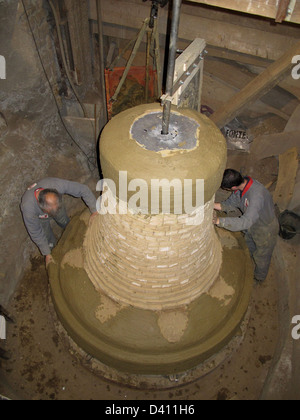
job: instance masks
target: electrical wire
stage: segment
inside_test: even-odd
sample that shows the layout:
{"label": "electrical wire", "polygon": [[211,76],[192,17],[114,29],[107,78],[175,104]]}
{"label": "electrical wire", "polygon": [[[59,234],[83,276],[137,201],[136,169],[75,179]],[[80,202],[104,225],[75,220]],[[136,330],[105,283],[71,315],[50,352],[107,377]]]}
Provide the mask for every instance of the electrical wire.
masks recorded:
{"label": "electrical wire", "polygon": [[81,107],[85,118],[88,118],[88,115],[86,109],[84,105],[81,101],[78,95],[75,87],[73,83],[72,78],[69,71],[64,51],[64,47],[62,39],[61,31],[60,29],[58,16],[55,8],[53,4],[52,0],[48,0],[48,2],[52,10],[56,26],[59,42],[64,68],[69,82],[75,95],[77,100]]}
{"label": "electrical wire", "polygon": [[[29,17],[25,4],[25,0],[21,0],[24,10],[25,14],[32,36],[38,56],[44,73],[54,99],[58,112],[59,117],[67,133],[71,139],[81,152],[86,157],[89,169],[91,172],[97,168],[96,158],[87,154],[80,145],[74,138],[70,132],[63,118],[57,98],[49,78],[42,59],[36,39]],[[85,116],[86,114],[85,109],[78,96],[74,87],[73,83],[70,83],[75,95],[83,110]],[[68,78],[69,82],[70,82],[69,76]],[[65,57],[62,59],[65,60]],[[64,55],[63,53],[62,51],[62,55]]]}

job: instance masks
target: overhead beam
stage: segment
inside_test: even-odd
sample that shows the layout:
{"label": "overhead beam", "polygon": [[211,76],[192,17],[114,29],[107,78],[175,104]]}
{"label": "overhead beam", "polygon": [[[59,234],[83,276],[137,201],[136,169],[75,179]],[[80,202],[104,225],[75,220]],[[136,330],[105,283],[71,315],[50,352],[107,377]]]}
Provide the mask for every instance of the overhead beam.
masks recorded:
{"label": "overhead beam", "polygon": [[[180,21],[179,38],[182,40],[192,41],[196,38],[201,38],[206,40],[207,44],[214,46],[228,49],[272,60],[276,60],[282,56],[286,50],[296,43],[297,39],[265,30],[257,29],[221,21],[214,20],[194,14],[188,13],[190,9],[183,6]],[[103,4],[103,20],[104,24],[114,25],[121,35],[128,28],[140,29],[144,20],[149,17],[150,9],[148,4],[133,0],[102,0]],[[159,10],[159,33],[166,34],[167,28],[168,10],[165,8]]]}
{"label": "overhead beam", "polygon": [[[253,1],[237,0],[189,0],[190,2],[199,3],[222,8],[260,16],[262,16],[276,20],[277,15],[278,11],[278,0],[257,0]],[[291,22],[300,24],[300,0],[296,0],[296,4],[289,20]],[[292,6],[292,1],[290,3]]]}
{"label": "overhead beam", "polygon": [[219,128],[221,128],[234,119],[248,105],[260,98],[278,84],[282,77],[283,77],[290,71],[294,65],[292,62],[293,57],[298,54],[300,47],[300,42],[299,42],[278,60],[270,65],[267,69],[247,85],[228,102],[213,114],[211,118]]}

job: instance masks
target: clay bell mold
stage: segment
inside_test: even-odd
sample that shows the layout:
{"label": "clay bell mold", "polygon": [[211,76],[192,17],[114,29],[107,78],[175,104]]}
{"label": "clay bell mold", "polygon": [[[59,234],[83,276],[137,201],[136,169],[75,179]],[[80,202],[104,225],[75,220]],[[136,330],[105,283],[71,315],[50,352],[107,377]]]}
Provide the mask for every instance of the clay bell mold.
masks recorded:
{"label": "clay bell mold", "polygon": [[[218,128],[207,118],[191,110],[172,110],[171,138],[157,139],[155,133],[159,128],[161,108],[158,104],[140,106],[121,113],[110,121],[103,131],[100,142],[100,158],[104,178],[115,181],[115,214],[101,214],[90,227],[84,215],[73,219],[54,252],[56,264],[51,264],[49,269],[51,289],[55,308],[64,327],[76,343],[89,354],[107,366],[128,374],[149,375],[171,375],[191,369],[215,354],[231,340],[242,321],[248,307],[253,279],[252,264],[242,236],[220,238],[212,222],[215,194],[221,183],[226,163],[226,143]],[[119,191],[120,172],[126,172],[127,187],[132,180],[143,179],[149,200],[152,204],[151,187],[153,178],[170,182],[176,178],[183,184],[189,178],[195,187],[197,180],[204,180],[204,201],[192,213],[176,214],[175,209],[175,188],[170,199],[171,207],[168,215],[162,212],[137,214],[129,205],[131,196],[123,197]],[[155,208],[164,208],[161,194]],[[198,222],[190,223],[195,216]],[[127,204],[128,212],[122,212]],[[101,208],[106,204],[103,198]]]}
{"label": "clay bell mold", "polygon": [[[123,377],[122,382],[131,382],[131,375],[136,375],[140,378],[144,375],[169,375],[185,373],[196,367],[208,359],[215,356],[234,339],[247,311],[251,294],[253,281],[253,269],[251,259],[242,235],[229,233],[232,238],[229,248],[227,237],[223,249],[223,261],[219,275],[211,288],[186,307],[177,310],[155,311],[137,308],[130,305],[121,305],[110,298],[104,293],[96,290],[84,268],[70,261],[69,257],[64,259],[65,255],[75,255],[79,249],[83,249],[83,239],[88,227],[81,217],[74,217],[53,253],[56,263],[49,266],[50,289],[55,310],[65,330],[80,348],[106,366],[105,371],[109,378],[110,369],[120,372],[118,378]],[[179,325],[169,324],[167,320],[178,319],[184,319]]]}
{"label": "clay bell mold", "polygon": [[[227,158],[227,149],[224,137],[214,123],[205,116],[191,110],[173,110],[174,115],[188,122],[181,132],[180,149],[171,150],[166,146],[166,150],[154,151],[140,145],[133,137],[132,130],[139,120],[151,118],[153,114],[162,113],[162,107],[158,104],[149,104],[136,107],[123,112],[112,119],[103,130],[100,142],[100,154],[101,166],[104,177],[114,181],[117,187],[117,195],[119,190],[120,171],[127,171],[127,187],[132,180],[141,179],[146,180],[149,197],[148,203],[151,203],[151,180],[156,179],[162,180],[166,179],[170,181],[178,178],[184,185],[184,180],[192,180],[194,193],[197,179],[204,180],[205,195],[204,199],[205,203],[211,200],[221,184]],[[185,149],[184,143],[188,144],[187,137],[196,137],[196,146],[191,149]],[[171,194],[171,213],[174,199]],[[128,201],[134,193],[128,192]],[[154,141],[152,136],[149,142]],[[153,130],[158,129],[153,126]]]}

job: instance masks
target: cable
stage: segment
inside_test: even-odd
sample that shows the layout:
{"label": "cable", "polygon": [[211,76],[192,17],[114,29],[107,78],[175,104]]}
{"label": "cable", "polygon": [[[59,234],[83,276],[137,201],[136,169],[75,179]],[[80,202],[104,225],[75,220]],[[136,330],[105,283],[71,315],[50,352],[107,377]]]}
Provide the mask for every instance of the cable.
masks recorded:
{"label": "cable", "polygon": [[67,77],[75,95],[77,100],[81,107],[85,118],[88,118],[87,112],[85,107],[83,103],[81,101],[78,95],[75,87],[72,80],[68,67],[64,51],[64,47],[63,43],[60,29],[58,16],[55,8],[52,2],[52,0],[48,0],[48,2],[52,10],[54,17],[58,36],[61,53],[63,61],[64,68],[66,72]]}
{"label": "cable", "polygon": [[[70,132],[64,120],[54,91],[50,81],[44,65],[43,62],[38,46],[34,33],[33,29],[31,25],[28,13],[25,4],[24,0],[21,0],[24,10],[26,17],[32,36],[36,49],[42,68],[54,99],[58,112],[58,114],[63,125],[67,133],[71,139],[87,159],[89,169],[91,172],[95,169],[97,168],[97,163],[93,163],[96,159],[96,157],[89,156],[82,148],[80,145],[74,138]],[[78,100],[75,90],[74,93]],[[94,169],[91,169],[91,165],[92,167]]]}

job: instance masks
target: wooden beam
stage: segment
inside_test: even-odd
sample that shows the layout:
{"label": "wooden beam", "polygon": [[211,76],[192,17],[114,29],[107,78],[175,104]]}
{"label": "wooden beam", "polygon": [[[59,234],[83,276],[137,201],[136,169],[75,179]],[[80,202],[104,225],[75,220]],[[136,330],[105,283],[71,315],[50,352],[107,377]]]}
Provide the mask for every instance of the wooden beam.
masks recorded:
{"label": "wooden beam", "polygon": [[[298,38],[281,34],[273,31],[267,31],[270,29],[268,24],[259,29],[223,21],[201,16],[197,7],[189,5],[183,4],[179,34],[179,39],[182,40],[192,41],[196,38],[201,38],[206,40],[207,44],[271,60],[276,60],[282,56],[286,50],[296,43]],[[112,25],[118,30],[120,34],[128,28],[140,29],[144,20],[149,16],[150,9],[148,4],[133,0],[102,0],[103,4],[103,9],[104,35],[107,24]],[[165,8],[159,10],[159,30],[160,34],[166,34],[167,30],[168,10]]]}
{"label": "wooden beam", "polygon": [[[188,0],[195,3],[205,4],[208,5],[241,12],[256,15],[267,17],[275,20],[278,12],[278,0],[257,0],[253,1],[235,0]],[[290,22],[296,23],[300,24],[300,0],[297,0],[295,7],[290,19]]]}
{"label": "wooden beam", "polygon": [[[284,132],[287,133],[291,132],[296,131],[298,130],[300,133],[300,104],[296,109],[291,117],[288,122],[288,123],[285,128]],[[300,153],[300,150],[299,151]]]}
{"label": "wooden beam", "polygon": [[211,118],[219,128],[221,128],[236,117],[246,106],[263,96],[275,86],[277,85],[281,78],[285,76],[289,70],[293,68],[292,59],[295,55],[297,55],[300,49],[300,42],[299,42],[285,54],[280,59],[273,63],[263,72],[232,98],[232,99],[213,114]]}
{"label": "wooden beam", "polygon": [[92,78],[92,73],[91,68],[92,64],[90,40],[90,32],[88,16],[88,5],[87,0],[65,0],[65,4],[67,12],[68,21],[73,55],[75,70],[78,78],[79,84],[87,88],[91,82]]}
{"label": "wooden beam", "polygon": [[276,189],[274,193],[273,199],[275,204],[277,204],[281,212],[287,209],[293,196],[298,168],[299,163],[298,160],[298,151],[296,147],[288,150],[283,154],[279,156],[279,172],[277,184]]}
{"label": "wooden beam", "polygon": [[284,153],[289,149],[295,147],[296,147],[300,153],[300,131],[295,131],[293,132],[279,133],[263,135],[256,137],[253,142],[251,146],[251,153],[255,159],[264,159],[273,156],[278,156]]}
{"label": "wooden beam", "polygon": [[280,0],[279,3],[278,9],[275,21],[277,22],[275,23],[282,23],[285,19],[288,14],[289,4],[290,6],[290,0]]}

